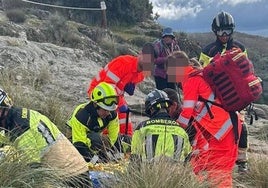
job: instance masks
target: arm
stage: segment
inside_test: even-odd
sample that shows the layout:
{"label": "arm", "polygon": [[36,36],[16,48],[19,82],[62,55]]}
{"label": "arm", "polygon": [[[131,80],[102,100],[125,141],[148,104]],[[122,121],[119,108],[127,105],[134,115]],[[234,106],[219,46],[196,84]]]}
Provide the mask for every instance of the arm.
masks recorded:
{"label": "arm", "polygon": [[178,121],[182,127],[186,128],[191,121],[191,120],[194,115],[194,109],[196,104],[198,100],[199,92],[199,87],[198,76],[190,78],[183,84],[183,95],[184,97],[183,102],[183,106],[182,111],[179,117]]}
{"label": "arm", "polygon": [[110,140],[111,145],[113,146],[115,143],[118,137],[119,131],[119,120],[117,114],[116,117],[110,121],[107,128],[109,133],[108,136]]}

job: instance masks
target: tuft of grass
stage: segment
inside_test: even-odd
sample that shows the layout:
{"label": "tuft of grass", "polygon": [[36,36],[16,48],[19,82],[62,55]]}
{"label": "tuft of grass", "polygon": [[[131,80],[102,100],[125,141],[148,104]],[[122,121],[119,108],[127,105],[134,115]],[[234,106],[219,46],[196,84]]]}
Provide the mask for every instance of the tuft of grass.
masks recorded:
{"label": "tuft of grass", "polygon": [[237,183],[238,184],[243,185],[246,187],[251,187],[264,188],[268,187],[268,160],[267,155],[263,154],[259,154],[259,155],[252,157],[249,160],[249,172],[238,176],[235,179]]}
{"label": "tuft of grass", "polygon": [[51,170],[51,169],[43,167],[39,168],[33,168],[33,166],[28,165],[28,158],[22,153],[18,151],[13,147],[5,147],[3,152],[3,148],[2,148],[0,160],[0,187],[20,187],[24,188],[29,187],[39,187],[43,188],[48,187],[66,187],[64,179],[57,175],[57,172]]}
{"label": "tuft of grass", "polygon": [[185,166],[181,164],[177,163],[172,163],[165,160],[161,160],[157,162],[151,163],[144,162],[139,165],[135,164],[130,164],[126,171],[122,172],[115,172],[113,176],[106,181],[104,179],[101,183],[110,187],[122,188],[126,187],[131,188],[152,188],[156,187],[161,188],[178,187],[199,188],[208,187],[208,185],[204,183],[199,182],[189,166]]}

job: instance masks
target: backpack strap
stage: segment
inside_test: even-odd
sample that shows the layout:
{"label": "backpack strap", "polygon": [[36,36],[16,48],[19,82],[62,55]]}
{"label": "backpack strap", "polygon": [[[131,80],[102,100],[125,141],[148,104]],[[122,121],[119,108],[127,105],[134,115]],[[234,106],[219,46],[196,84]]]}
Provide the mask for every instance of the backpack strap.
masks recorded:
{"label": "backpack strap", "polygon": [[222,108],[222,105],[213,101],[206,99],[201,96],[199,96],[198,99],[198,101],[204,102],[205,105],[208,111],[208,113],[211,119],[215,118],[214,117],[214,116],[211,111],[209,107],[208,103],[212,103],[210,104],[215,105]]}
{"label": "backpack strap", "polygon": [[[238,126],[238,117],[236,113],[237,112],[228,112],[231,119],[231,120],[233,127],[234,134],[235,138],[235,143],[237,143],[239,139]],[[204,97],[199,96],[198,99],[200,101],[204,102],[209,114],[210,118],[213,119],[214,117],[214,116],[211,111],[208,105],[208,103],[210,103],[217,106],[222,108],[222,105],[213,101],[208,100],[203,98]]]}

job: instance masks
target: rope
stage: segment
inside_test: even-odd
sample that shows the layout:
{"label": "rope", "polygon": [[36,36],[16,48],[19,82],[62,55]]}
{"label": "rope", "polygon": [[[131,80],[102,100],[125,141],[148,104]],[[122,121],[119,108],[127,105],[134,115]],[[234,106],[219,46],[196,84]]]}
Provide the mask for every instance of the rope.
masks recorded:
{"label": "rope", "polygon": [[39,5],[50,7],[58,8],[67,9],[81,10],[85,10],[94,11],[103,10],[100,8],[86,8],[74,7],[70,7],[64,6],[54,5],[42,3],[35,2],[27,0],[20,0],[27,3],[29,3]]}

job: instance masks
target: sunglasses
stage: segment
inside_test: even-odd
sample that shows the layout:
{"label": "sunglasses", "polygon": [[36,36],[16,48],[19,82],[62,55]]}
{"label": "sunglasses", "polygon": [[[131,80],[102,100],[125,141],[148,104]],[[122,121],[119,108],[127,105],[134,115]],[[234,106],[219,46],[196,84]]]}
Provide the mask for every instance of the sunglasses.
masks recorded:
{"label": "sunglasses", "polygon": [[96,101],[97,103],[101,102],[106,105],[109,106],[111,106],[115,104],[116,106],[118,104],[119,98],[118,96],[110,96],[112,97],[107,97],[100,99]]}
{"label": "sunglasses", "polygon": [[223,36],[225,34],[228,36],[232,34],[233,33],[233,29],[221,29],[216,31],[217,36]]}

